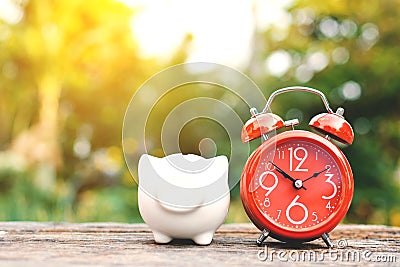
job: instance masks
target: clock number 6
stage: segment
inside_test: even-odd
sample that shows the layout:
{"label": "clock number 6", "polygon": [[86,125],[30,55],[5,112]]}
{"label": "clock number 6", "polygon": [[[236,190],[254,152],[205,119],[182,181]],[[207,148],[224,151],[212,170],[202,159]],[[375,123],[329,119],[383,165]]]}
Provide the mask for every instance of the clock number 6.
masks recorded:
{"label": "clock number 6", "polygon": [[[308,212],[307,208],[303,203],[297,202],[296,202],[300,197],[301,196],[297,195],[296,196],[293,200],[289,205],[286,210],[286,216],[289,221],[293,224],[301,224],[305,222],[307,220],[308,216]],[[303,209],[304,211],[304,217],[300,220],[293,220],[290,216],[290,210],[295,206],[297,206]]]}

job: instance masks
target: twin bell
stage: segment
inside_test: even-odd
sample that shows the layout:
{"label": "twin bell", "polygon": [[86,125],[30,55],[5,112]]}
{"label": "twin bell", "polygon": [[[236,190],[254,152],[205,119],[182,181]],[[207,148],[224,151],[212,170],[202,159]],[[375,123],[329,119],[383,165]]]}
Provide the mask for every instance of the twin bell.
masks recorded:
{"label": "twin bell", "polygon": [[315,89],[307,87],[296,86],[294,87],[288,87],[280,89],[272,93],[268,100],[266,105],[262,112],[258,113],[255,108],[251,108],[250,112],[252,116],[246,123],[242,129],[241,138],[243,143],[248,142],[261,136],[265,138],[268,137],[268,134],[284,127],[292,127],[300,122],[296,119],[285,121],[279,116],[268,111],[275,97],[280,94],[298,91],[311,93],[320,97],[326,108],[327,112],[319,114],[313,117],[309,123],[311,127],[322,134],[339,142],[348,145],[352,144],[354,137],[354,133],[350,124],[343,118],[344,109],[340,107],[335,113],[330,107],[328,101],[323,93]]}

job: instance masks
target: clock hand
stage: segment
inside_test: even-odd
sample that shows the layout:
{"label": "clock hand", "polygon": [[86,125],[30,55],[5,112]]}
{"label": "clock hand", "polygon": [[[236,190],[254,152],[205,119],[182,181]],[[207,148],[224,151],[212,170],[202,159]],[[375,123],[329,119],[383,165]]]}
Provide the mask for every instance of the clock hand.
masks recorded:
{"label": "clock hand", "polygon": [[311,176],[302,181],[303,183],[309,180],[318,176],[322,173],[330,169],[331,168],[327,167],[321,171],[317,172],[316,172]]}
{"label": "clock hand", "polygon": [[280,173],[286,178],[292,181],[293,182],[295,182],[295,179],[293,178],[281,169],[275,164],[271,161],[269,162],[276,168],[279,173]]}
{"label": "clock hand", "polygon": [[293,178],[284,171],[271,161],[269,161],[276,169],[276,170],[280,173],[286,178],[293,182],[293,186],[297,189],[303,188],[304,190],[308,190],[302,185],[302,181],[299,179],[295,179]]}

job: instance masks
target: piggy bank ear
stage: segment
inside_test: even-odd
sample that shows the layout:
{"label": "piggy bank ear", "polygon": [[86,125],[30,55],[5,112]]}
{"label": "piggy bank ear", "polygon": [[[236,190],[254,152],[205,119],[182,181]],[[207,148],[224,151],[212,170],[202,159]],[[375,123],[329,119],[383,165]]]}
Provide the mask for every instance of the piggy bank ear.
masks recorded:
{"label": "piggy bank ear", "polygon": [[142,154],[140,158],[138,164],[138,182],[140,186],[141,181],[140,177],[144,177],[144,173],[146,169],[145,167],[147,164],[148,158],[147,154]]}
{"label": "piggy bank ear", "polygon": [[227,173],[229,168],[229,164],[228,160],[226,156],[220,156],[216,157],[216,160],[218,160],[217,167],[218,165],[219,169],[224,170],[226,174],[227,175],[223,175],[226,181],[227,179],[228,181],[228,177]]}
{"label": "piggy bank ear", "polygon": [[154,198],[158,191],[162,186],[163,181],[159,174],[154,168],[164,159],[152,156],[147,154],[143,154],[139,159],[138,168],[138,177],[139,187]]}
{"label": "piggy bank ear", "polygon": [[148,158],[152,156],[146,155],[148,154],[144,154],[140,157],[138,165],[138,177],[139,185],[141,185],[143,181],[141,180],[149,176],[149,172],[151,165],[150,158]]}

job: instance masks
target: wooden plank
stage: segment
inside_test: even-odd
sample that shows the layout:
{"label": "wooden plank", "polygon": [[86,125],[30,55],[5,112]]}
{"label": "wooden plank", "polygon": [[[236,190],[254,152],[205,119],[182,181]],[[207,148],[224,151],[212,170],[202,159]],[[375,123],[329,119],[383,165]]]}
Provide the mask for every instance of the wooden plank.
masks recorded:
{"label": "wooden plank", "polygon": [[155,244],[150,229],[144,224],[96,223],[73,224],[69,223],[7,222],[0,222],[0,266],[85,266],[89,265],[102,266],[206,266],[264,266],[268,264],[281,265],[284,261],[290,265],[318,265],[322,263],[333,266],[339,265],[393,266],[400,266],[400,228],[384,226],[366,225],[340,225],[330,234],[336,246],[332,249],[328,249],[320,239],[296,247],[285,244],[269,238],[266,246],[260,248],[255,245],[255,240],[260,233],[252,224],[225,224],[217,232],[211,245],[207,246],[199,246],[188,240],[175,240],[171,243],[166,245]]}

